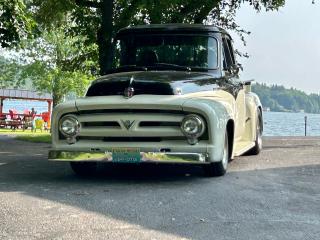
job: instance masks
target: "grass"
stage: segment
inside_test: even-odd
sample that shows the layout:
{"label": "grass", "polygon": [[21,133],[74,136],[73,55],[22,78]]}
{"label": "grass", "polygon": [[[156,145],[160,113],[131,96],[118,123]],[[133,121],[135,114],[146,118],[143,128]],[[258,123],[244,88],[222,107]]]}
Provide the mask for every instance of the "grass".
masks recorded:
{"label": "grass", "polygon": [[42,135],[35,134],[33,134],[27,135],[29,134],[24,135],[20,135],[15,137],[18,141],[19,140],[31,142],[38,143],[51,143],[51,135],[48,133],[44,134],[40,134]]}
{"label": "grass", "polygon": [[0,129],[0,135],[11,135],[15,137],[15,139],[25,141],[37,143],[51,143],[51,137],[50,133],[46,132],[45,131],[41,132],[39,130],[35,133],[30,130],[27,130],[23,131],[20,129],[13,131],[10,129]]}

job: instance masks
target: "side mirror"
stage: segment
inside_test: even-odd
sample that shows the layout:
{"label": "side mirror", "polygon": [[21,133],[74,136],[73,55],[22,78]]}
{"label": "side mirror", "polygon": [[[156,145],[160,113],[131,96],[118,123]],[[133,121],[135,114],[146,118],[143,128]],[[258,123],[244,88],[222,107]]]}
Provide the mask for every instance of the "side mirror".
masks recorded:
{"label": "side mirror", "polygon": [[253,82],[254,82],[253,78],[252,80],[245,81],[243,82],[244,88],[245,93],[248,93],[252,91],[251,87],[252,83]]}

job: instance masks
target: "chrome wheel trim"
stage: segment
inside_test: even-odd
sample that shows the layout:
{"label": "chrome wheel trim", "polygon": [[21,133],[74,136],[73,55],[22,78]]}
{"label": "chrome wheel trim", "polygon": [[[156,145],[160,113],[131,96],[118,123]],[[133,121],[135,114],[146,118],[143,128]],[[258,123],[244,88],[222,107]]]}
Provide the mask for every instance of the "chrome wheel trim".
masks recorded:
{"label": "chrome wheel trim", "polygon": [[228,146],[227,137],[226,135],[226,139],[225,141],[223,154],[222,163],[224,169],[226,170],[228,165],[229,158],[228,155]]}
{"label": "chrome wheel trim", "polygon": [[259,149],[262,149],[262,136],[261,121],[259,116],[257,126],[257,142]]}

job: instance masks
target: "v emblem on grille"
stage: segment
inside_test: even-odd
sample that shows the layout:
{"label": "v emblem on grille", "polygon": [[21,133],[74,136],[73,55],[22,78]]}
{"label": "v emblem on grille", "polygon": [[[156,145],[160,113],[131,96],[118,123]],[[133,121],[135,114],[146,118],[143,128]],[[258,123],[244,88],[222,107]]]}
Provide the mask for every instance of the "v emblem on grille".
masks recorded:
{"label": "v emblem on grille", "polygon": [[122,124],[124,125],[127,130],[129,130],[133,125],[135,121],[136,120],[129,121],[131,120],[121,120]]}

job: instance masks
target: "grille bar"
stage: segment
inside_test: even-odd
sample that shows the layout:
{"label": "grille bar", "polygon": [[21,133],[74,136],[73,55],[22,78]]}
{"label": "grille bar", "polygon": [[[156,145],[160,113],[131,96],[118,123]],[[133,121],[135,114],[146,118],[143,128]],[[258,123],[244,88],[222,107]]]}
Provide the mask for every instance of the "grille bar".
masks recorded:
{"label": "grille bar", "polygon": [[140,122],[139,126],[142,127],[180,127],[180,122],[174,122],[158,121],[144,121]]}
{"label": "grille bar", "polygon": [[138,127],[135,125],[129,130],[128,130],[124,127],[120,129],[114,128],[94,127],[96,128],[81,128],[79,136],[87,136],[108,137],[152,137],[156,136],[157,137],[165,137],[184,136],[182,132],[179,128],[173,127],[154,127],[142,128]]}
{"label": "grille bar", "polygon": [[115,121],[99,121],[95,122],[82,122],[83,127],[116,127],[120,128],[121,127],[119,123]]}
{"label": "grille bar", "polygon": [[81,137],[77,137],[79,141],[84,140],[94,141],[113,142],[155,142],[179,140],[184,140],[185,142],[186,138],[184,137],[90,137],[85,136]]}

